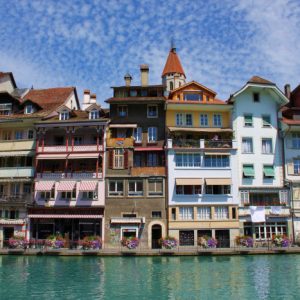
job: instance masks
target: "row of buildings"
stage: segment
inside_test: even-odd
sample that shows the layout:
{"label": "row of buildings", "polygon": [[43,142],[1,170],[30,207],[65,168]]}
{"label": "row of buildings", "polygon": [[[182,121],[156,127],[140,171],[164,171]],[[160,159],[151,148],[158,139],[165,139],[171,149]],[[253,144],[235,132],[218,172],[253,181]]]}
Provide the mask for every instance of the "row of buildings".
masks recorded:
{"label": "row of buildings", "polygon": [[134,236],[139,238],[143,247],[160,248],[159,239],[168,235],[177,238],[180,246],[195,246],[200,236],[211,236],[217,239],[220,247],[230,247],[237,235],[250,235],[259,240],[270,239],[273,234],[286,234],[295,240],[300,232],[300,85],[291,92],[287,84],[284,93],[273,83],[255,75],[226,101],[217,100],[216,92],[195,81],[186,82],[186,76],[175,48],[171,48],[162,75],[162,84],[148,85],[149,65],[140,65],[141,84],[133,87],[131,74],[125,74],[125,85],[113,87],[113,96],[105,101],[110,109],[104,109],[97,103],[96,95],[85,89],[81,106],[75,87],[41,89],[21,89],[17,87],[12,73],[0,73],[0,239],[2,244],[13,235],[23,235],[28,238],[43,239],[58,232],[71,241],[76,241],[88,235],[98,235],[102,237],[105,247],[119,247],[121,238]]}

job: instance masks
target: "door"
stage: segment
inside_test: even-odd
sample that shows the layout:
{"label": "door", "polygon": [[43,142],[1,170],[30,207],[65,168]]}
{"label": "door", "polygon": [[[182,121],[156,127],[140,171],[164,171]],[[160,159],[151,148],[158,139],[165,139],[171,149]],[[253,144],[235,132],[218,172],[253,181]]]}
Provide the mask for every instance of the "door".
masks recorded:
{"label": "door", "polygon": [[230,234],[229,230],[216,230],[215,233],[215,238],[217,239],[218,245],[217,243],[217,248],[229,248],[230,246]]}
{"label": "door", "polygon": [[4,247],[8,246],[8,244],[9,238],[13,237],[14,233],[14,228],[12,227],[4,227],[3,230],[3,245]]}
{"label": "door", "polygon": [[161,247],[161,245],[159,241],[161,239],[162,235],[162,230],[161,225],[153,225],[152,228],[152,239],[151,246],[152,244],[152,249],[160,249]]}

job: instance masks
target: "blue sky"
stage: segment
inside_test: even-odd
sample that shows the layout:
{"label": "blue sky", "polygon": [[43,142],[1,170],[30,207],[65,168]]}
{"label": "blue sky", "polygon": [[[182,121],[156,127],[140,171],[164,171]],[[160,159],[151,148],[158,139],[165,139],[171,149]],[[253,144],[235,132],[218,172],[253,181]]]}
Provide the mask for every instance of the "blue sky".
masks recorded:
{"label": "blue sky", "polygon": [[133,77],[133,84],[140,84],[139,65],[147,62],[150,67],[150,83],[157,84],[161,82],[161,73],[169,51],[171,38],[173,37],[188,80],[195,80],[218,92],[218,98],[225,100],[238,89],[253,75],[258,75],[275,82],[282,90],[285,83],[289,82],[293,89],[300,81],[300,0],[272,0],[218,1],[209,0],[127,1],[93,1],[9,0],[0,0],[0,71],[12,71],[19,86],[41,88],[61,86],[76,86],[82,100],[82,90],[86,88],[97,94],[98,101],[102,104],[112,93],[110,86],[123,85],[124,74],[129,71]]}

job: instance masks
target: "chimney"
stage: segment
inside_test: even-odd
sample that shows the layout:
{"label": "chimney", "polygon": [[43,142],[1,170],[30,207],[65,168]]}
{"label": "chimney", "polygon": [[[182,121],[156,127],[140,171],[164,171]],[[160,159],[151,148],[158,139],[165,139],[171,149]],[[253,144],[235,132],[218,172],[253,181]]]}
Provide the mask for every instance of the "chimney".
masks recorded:
{"label": "chimney", "polygon": [[146,64],[142,64],[141,66],[140,64],[141,78],[141,85],[144,86],[148,86],[148,82],[149,66]]}
{"label": "chimney", "polygon": [[290,99],[291,93],[291,89],[290,84],[286,84],[284,87],[285,95],[288,99]]}
{"label": "chimney", "polygon": [[131,85],[132,77],[128,72],[124,77],[125,83],[126,86],[129,87]]}
{"label": "chimney", "polygon": [[90,102],[90,90],[86,90],[88,89],[84,90],[83,103],[84,104],[89,104]]}
{"label": "chimney", "polygon": [[96,94],[91,94],[90,97],[90,104],[92,104],[96,103]]}

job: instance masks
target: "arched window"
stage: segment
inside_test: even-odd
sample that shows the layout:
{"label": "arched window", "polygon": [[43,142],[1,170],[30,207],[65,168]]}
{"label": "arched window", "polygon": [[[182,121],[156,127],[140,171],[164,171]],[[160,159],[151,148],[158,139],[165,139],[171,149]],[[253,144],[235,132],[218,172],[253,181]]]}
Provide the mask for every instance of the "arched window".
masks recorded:
{"label": "arched window", "polygon": [[170,82],[170,90],[173,90],[174,86],[173,88],[173,82]]}

